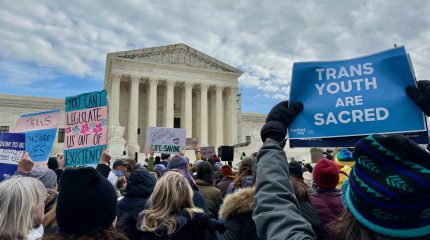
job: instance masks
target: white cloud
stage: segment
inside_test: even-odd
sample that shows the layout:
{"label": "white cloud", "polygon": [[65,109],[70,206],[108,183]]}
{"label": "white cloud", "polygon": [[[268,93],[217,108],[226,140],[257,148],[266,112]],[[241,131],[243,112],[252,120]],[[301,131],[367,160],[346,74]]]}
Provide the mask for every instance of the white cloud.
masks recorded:
{"label": "white cloud", "polygon": [[[277,99],[287,99],[290,85],[292,62],[297,61],[319,60],[356,57],[392,47],[394,43],[406,46],[411,55],[415,70],[418,78],[430,78],[430,44],[430,3],[426,1],[370,1],[257,1],[190,1],[115,1],[111,0],[87,1],[27,1],[1,1],[0,6],[0,42],[1,48],[0,59],[13,65],[18,75],[4,74],[11,78],[5,82],[12,84],[16,78],[20,84],[29,84],[59,73],[68,74],[95,79],[103,80],[106,53],[131,49],[157,46],[182,42],[243,70],[244,74],[239,80],[242,86],[258,89],[267,97]],[[41,69],[29,69],[28,62]],[[3,63],[0,67],[0,71],[8,71]]]}

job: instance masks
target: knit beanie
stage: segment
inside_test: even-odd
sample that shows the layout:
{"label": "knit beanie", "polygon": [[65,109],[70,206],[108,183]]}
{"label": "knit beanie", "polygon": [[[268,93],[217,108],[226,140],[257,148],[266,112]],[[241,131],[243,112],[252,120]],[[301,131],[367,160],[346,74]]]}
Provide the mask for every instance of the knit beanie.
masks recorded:
{"label": "knit beanie", "polygon": [[313,179],[315,183],[316,183],[318,187],[328,189],[335,188],[339,181],[339,177],[338,168],[335,162],[331,160],[325,159],[327,158],[321,158],[315,166],[313,170]]}
{"label": "knit beanie", "polygon": [[[125,197],[128,198],[149,198],[153,191],[157,180],[156,179],[152,174],[145,169],[143,168],[139,168],[141,169],[136,169],[131,172],[128,181],[125,191]],[[160,164],[161,165],[164,167],[164,165]]]}
{"label": "knit beanie", "polygon": [[164,172],[165,170],[166,172],[166,167],[162,164],[158,164],[154,166],[154,170],[160,177]]}
{"label": "knit beanie", "polygon": [[37,166],[36,166],[29,172],[29,176],[35,178],[39,179],[47,189],[51,189],[55,187],[57,183],[57,176],[55,172],[51,169],[45,167]]}
{"label": "knit beanie", "polygon": [[58,196],[57,200],[56,219],[59,227],[60,233],[77,235],[78,236],[88,235],[105,229],[111,226],[117,215],[117,194],[111,183],[94,169],[87,167],[82,168],[68,168],[64,171],[60,180],[61,189]]}
{"label": "knit beanie", "polygon": [[303,171],[301,162],[293,161],[288,164],[289,170],[289,174],[300,179],[303,179]]}
{"label": "knit beanie", "polygon": [[342,200],[354,217],[363,225],[372,231],[385,236],[397,238],[418,238],[430,234],[430,154],[403,135],[391,135],[387,136],[374,134],[363,139],[356,143],[353,155],[356,163],[350,173],[349,178],[342,186]]}
{"label": "knit beanie", "polygon": [[167,170],[179,169],[188,180],[193,190],[199,191],[199,189],[192,176],[189,171],[188,166],[188,161],[183,157],[179,155],[175,155],[171,157],[167,165]]}
{"label": "knit beanie", "polygon": [[335,161],[338,165],[340,169],[341,168],[346,165],[352,167],[354,164],[355,163],[351,152],[346,148],[342,148],[335,156]]}
{"label": "knit beanie", "polygon": [[221,167],[222,176],[225,177],[227,177],[234,176],[233,172],[230,166],[226,165],[225,165]]}

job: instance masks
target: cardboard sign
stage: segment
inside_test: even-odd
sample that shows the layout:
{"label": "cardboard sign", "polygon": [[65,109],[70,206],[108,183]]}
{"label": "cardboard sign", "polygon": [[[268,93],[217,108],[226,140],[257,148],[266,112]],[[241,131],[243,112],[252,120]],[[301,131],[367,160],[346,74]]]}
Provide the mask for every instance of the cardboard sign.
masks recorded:
{"label": "cardboard sign", "polygon": [[186,137],[186,130],[182,128],[170,128],[152,127],[148,127],[147,134],[147,138],[146,142],[149,149],[159,153],[175,154],[181,152],[179,151],[185,150]]}
{"label": "cardboard sign", "polygon": [[97,164],[103,151],[106,147],[107,135],[107,95],[106,90],[87,93],[74,96],[66,97],[65,102],[66,106],[65,111],[66,112],[65,119],[65,130],[64,153],[65,166],[78,166],[88,164]]}
{"label": "cardboard sign", "polygon": [[294,63],[290,96],[290,102],[304,102],[304,111],[298,115],[288,129],[290,139],[308,139],[337,137],[360,136],[375,133],[401,133],[426,131],[425,118],[421,111],[405,93],[405,86],[416,85],[410,63],[404,47],[399,47],[368,56],[348,60]]}
{"label": "cardboard sign", "polygon": [[200,147],[201,158],[205,160],[209,159],[215,155],[215,147],[213,146],[210,146],[206,147]]}
{"label": "cardboard sign", "polygon": [[30,158],[37,164],[41,164],[44,162],[48,161],[49,157],[51,153],[58,127],[60,114],[60,110],[54,110],[50,111],[42,112],[21,115],[19,119],[17,120],[17,124],[15,128],[15,132],[21,133],[25,133],[25,151],[29,153]]}
{"label": "cardboard sign", "polygon": [[25,150],[25,134],[21,133],[0,133],[0,181],[11,176],[17,169],[17,164]]}
{"label": "cardboard sign", "polygon": [[186,138],[186,145],[185,150],[194,150],[196,151],[197,149],[199,144],[198,143],[198,138]]}

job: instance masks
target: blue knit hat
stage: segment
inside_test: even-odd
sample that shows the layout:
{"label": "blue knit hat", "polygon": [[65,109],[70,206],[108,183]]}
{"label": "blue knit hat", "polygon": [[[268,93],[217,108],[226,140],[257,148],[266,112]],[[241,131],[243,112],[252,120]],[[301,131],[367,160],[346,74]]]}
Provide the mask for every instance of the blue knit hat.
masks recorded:
{"label": "blue knit hat", "polygon": [[351,172],[349,178],[342,187],[342,201],[358,221],[367,228],[376,233],[386,236],[400,238],[413,238],[425,236],[430,234],[430,154],[403,135],[394,135],[386,136],[374,134],[357,142],[353,155],[356,163]]}

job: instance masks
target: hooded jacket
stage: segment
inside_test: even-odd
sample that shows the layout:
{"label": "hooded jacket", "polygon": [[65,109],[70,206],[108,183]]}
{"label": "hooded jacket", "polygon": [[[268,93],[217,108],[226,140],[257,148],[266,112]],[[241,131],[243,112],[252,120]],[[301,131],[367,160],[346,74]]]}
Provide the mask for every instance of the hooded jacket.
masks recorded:
{"label": "hooded jacket", "polygon": [[249,175],[242,177],[240,184],[238,188],[235,188],[234,183],[234,179],[230,184],[226,192],[226,195],[237,191],[241,188],[252,187],[253,185],[253,176]]}
{"label": "hooded jacket", "polygon": [[255,188],[244,188],[235,193],[230,194],[225,198],[224,203],[220,211],[220,218],[224,220],[224,224],[226,228],[226,230],[222,236],[221,240],[258,240],[255,224],[252,218],[252,214],[255,208],[255,204],[254,199]]}
{"label": "hooded jacket", "polygon": [[214,235],[214,231],[224,232],[224,225],[220,222],[210,217],[210,214],[204,213],[196,213],[193,218],[185,211],[180,211],[175,217],[177,225],[176,230],[172,235],[168,235],[168,230],[166,226],[162,224],[156,228],[154,232],[141,232],[141,239],[148,240],[211,240],[216,239]]}
{"label": "hooded jacket", "polygon": [[147,202],[154,189],[156,183],[156,179],[149,172],[142,168],[135,170],[131,172],[125,192],[125,196],[118,204],[118,221],[116,227],[127,235],[131,239],[138,239],[139,231],[136,227],[139,213],[144,210]]}

